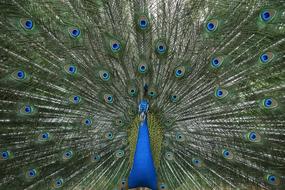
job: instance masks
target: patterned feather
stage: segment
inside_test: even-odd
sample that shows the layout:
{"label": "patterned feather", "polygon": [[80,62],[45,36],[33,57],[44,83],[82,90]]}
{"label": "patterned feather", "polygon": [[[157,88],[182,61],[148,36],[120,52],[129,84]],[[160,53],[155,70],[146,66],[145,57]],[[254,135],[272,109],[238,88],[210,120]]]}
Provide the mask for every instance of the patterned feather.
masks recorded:
{"label": "patterned feather", "polygon": [[[149,146],[157,180],[153,190],[262,189],[285,189],[285,0],[63,0],[0,0],[0,190],[40,189],[127,190],[130,183],[129,178],[139,152],[142,156],[144,151],[137,146],[140,138],[140,123],[145,122],[148,130]],[[149,107],[142,112],[141,100],[146,100]],[[142,181],[136,188],[151,188]],[[140,180],[147,176],[138,175]]]}

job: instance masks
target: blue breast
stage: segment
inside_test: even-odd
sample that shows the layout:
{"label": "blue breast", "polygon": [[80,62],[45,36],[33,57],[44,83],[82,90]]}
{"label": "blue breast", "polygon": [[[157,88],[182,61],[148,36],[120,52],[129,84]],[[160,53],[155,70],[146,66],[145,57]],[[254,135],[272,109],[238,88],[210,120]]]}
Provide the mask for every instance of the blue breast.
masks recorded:
{"label": "blue breast", "polygon": [[[128,184],[129,188],[146,187],[150,188],[153,190],[157,190],[157,177],[151,150],[149,133],[147,119],[145,116],[145,119],[140,123],[138,137],[134,159],[133,165],[128,179]],[[148,109],[148,105],[145,104],[141,105],[140,103],[140,113],[143,109],[144,110],[143,112]]]}

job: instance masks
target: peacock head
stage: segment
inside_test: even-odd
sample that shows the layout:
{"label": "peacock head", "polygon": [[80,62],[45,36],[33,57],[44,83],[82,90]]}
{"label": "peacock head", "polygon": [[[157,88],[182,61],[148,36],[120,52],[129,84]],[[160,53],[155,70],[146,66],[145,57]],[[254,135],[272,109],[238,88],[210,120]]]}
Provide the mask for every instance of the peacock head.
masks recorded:
{"label": "peacock head", "polygon": [[140,115],[142,113],[147,113],[149,108],[149,104],[147,100],[144,99],[140,101],[139,106],[139,111]]}

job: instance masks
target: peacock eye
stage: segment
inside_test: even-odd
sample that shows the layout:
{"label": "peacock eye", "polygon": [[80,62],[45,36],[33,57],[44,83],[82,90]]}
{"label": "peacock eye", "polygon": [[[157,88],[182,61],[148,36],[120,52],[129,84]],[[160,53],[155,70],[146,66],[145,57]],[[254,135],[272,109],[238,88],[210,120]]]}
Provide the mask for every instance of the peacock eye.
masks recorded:
{"label": "peacock eye", "polygon": [[2,151],[4,152],[0,152],[1,157],[0,160],[8,160],[10,157],[10,152],[8,151]]}
{"label": "peacock eye", "polygon": [[25,75],[24,71],[18,71],[17,73],[17,77],[18,79],[22,79],[26,76]]}
{"label": "peacock eye", "polygon": [[174,72],[175,73],[175,77],[178,78],[182,78],[184,76],[186,68],[184,66],[180,66],[176,68]]}
{"label": "peacock eye", "polygon": [[264,10],[260,13],[260,17],[262,21],[266,23],[272,20],[276,14],[276,10],[275,10],[271,9],[273,10]]}
{"label": "peacock eye", "polygon": [[268,63],[273,59],[274,55],[272,52],[268,52],[261,54],[259,58],[261,63],[266,64],[264,63]]}
{"label": "peacock eye", "polygon": [[87,126],[91,126],[92,124],[92,120],[89,118],[87,118],[82,121],[83,125]]}
{"label": "peacock eye", "polygon": [[147,17],[145,16],[141,16],[138,20],[138,25],[141,30],[145,30],[149,28],[149,21]]}
{"label": "peacock eye", "polygon": [[224,89],[221,89],[219,86],[215,91],[215,96],[220,99],[221,99],[227,96],[228,95],[228,91]]}
{"label": "peacock eye", "polygon": [[224,149],[222,153],[223,157],[226,159],[232,159],[233,158],[233,154],[229,151],[230,150]]}
{"label": "peacock eye", "polygon": [[99,162],[101,158],[102,157],[98,154],[96,153],[92,155],[92,160],[95,162]]}
{"label": "peacock eye", "polygon": [[166,185],[162,183],[161,185],[160,183],[160,189],[162,190],[166,190],[167,188],[167,186]]}
{"label": "peacock eye", "polygon": [[211,60],[211,65],[213,68],[217,68],[221,66],[223,61],[222,57],[216,57]]}
{"label": "peacock eye", "polygon": [[137,91],[135,87],[131,87],[129,90],[129,95],[133,97],[137,95]]}
{"label": "peacock eye", "polygon": [[121,45],[119,41],[115,40],[111,40],[110,42],[110,46],[113,53],[114,52],[115,53],[120,51],[121,47]]}
{"label": "peacock eye", "polygon": [[74,28],[69,28],[69,33],[72,38],[78,38],[80,36],[81,32],[79,28],[72,27]]}
{"label": "peacock eye", "polygon": [[33,20],[29,19],[21,19],[20,22],[21,26],[25,29],[28,30],[32,30],[34,26]]}
{"label": "peacock eye", "polygon": [[26,104],[27,105],[23,105],[20,109],[20,113],[24,115],[32,115],[34,112],[34,107],[32,105]]}
{"label": "peacock eye", "polygon": [[18,70],[16,71],[11,74],[12,78],[18,81],[23,81],[27,79],[27,73],[23,70]]}
{"label": "peacock eye", "polygon": [[57,179],[54,181],[54,186],[55,188],[59,188],[63,186],[63,179],[61,178]]}
{"label": "peacock eye", "polygon": [[218,20],[214,19],[209,20],[206,24],[206,27],[207,31],[212,32],[216,30],[218,26]]}
{"label": "peacock eye", "polygon": [[28,105],[26,105],[24,109],[25,112],[27,113],[31,113],[32,111],[32,107]]}
{"label": "peacock eye", "polygon": [[122,158],[124,155],[124,151],[122,150],[117,150],[115,154],[117,158]]}
{"label": "peacock eye", "polygon": [[156,52],[161,55],[166,53],[167,47],[165,43],[161,41],[159,41],[158,43],[157,41],[156,48]]}
{"label": "peacock eye", "polygon": [[256,133],[255,132],[251,132],[249,137],[251,141],[255,141],[256,139]]}
{"label": "peacock eye", "polygon": [[277,101],[275,99],[271,98],[266,98],[262,100],[262,107],[268,109],[276,108],[278,105]]}
{"label": "peacock eye", "polygon": [[39,139],[45,141],[49,139],[49,133],[45,132],[45,133],[40,134]]}
{"label": "peacock eye", "polygon": [[69,150],[68,150],[64,152],[63,155],[63,159],[66,160],[71,159],[73,156],[73,151]]}
{"label": "peacock eye", "polygon": [[194,158],[192,160],[192,164],[197,167],[201,167],[202,165],[202,163],[200,159]]}
{"label": "peacock eye", "polygon": [[266,179],[269,184],[274,185],[279,185],[280,184],[280,180],[277,176],[270,174],[268,175],[267,175]]}
{"label": "peacock eye", "polygon": [[176,135],[176,139],[178,142],[182,142],[185,141],[185,136],[181,133],[178,132]]}
{"label": "peacock eye", "polygon": [[173,160],[174,158],[174,156],[172,152],[166,152],[165,156],[167,160]]}
{"label": "peacock eye", "polygon": [[255,131],[251,131],[247,133],[247,139],[251,142],[260,142],[261,141],[261,137],[260,134]]}
{"label": "peacock eye", "polygon": [[77,95],[73,95],[75,96],[71,96],[70,100],[71,98],[71,102],[73,102],[75,104],[79,104],[81,100],[81,97]]}
{"label": "peacock eye", "polygon": [[105,102],[109,104],[112,104],[114,100],[113,101],[113,96],[109,94],[105,94],[104,97]]}
{"label": "peacock eye", "polygon": [[77,70],[77,68],[75,66],[71,65],[70,67],[69,65],[68,72],[71,74],[75,74]]}
{"label": "peacock eye", "polygon": [[36,177],[37,173],[36,169],[31,169],[27,171],[26,175],[28,178],[32,178]]}
{"label": "peacock eye", "polygon": [[111,132],[107,132],[109,133],[106,133],[105,137],[110,140],[114,139],[113,138],[113,133]]}
{"label": "peacock eye", "polygon": [[99,71],[100,78],[104,81],[108,81],[110,79],[110,75],[108,71],[102,70],[103,71]]}
{"label": "peacock eye", "polygon": [[177,95],[171,95],[170,98],[171,102],[177,102],[178,100],[178,99]]}
{"label": "peacock eye", "polygon": [[123,126],[124,124],[123,120],[119,118],[120,119],[116,119],[115,122],[115,124],[118,126]]}
{"label": "peacock eye", "polygon": [[138,65],[137,69],[140,74],[144,74],[147,73],[148,69],[148,68],[147,64],[142,63]]}
{"label": "peacock eye", "polygon": [[155,97],[156,93],[154,91],[150,91],[149,94],[150,95],[148,96]]}

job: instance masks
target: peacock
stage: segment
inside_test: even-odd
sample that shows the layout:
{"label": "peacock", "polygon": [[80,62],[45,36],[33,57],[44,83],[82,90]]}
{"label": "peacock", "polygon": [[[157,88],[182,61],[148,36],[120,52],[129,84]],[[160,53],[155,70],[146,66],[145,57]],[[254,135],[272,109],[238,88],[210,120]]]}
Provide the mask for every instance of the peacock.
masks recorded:
{"label": "peacock", "polygon": [[131,189],[172,190],[285,190],[285,0],[0,0],[0,190],[124,190]]}

